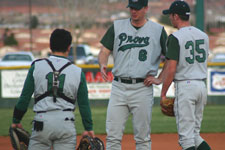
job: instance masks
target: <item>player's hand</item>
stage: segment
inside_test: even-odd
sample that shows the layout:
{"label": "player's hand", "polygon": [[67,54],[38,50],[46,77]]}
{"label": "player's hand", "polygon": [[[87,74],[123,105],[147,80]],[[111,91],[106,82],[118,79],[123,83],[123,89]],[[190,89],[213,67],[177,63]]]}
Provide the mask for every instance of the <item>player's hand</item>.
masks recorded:
{"label": "player's hand", "polygon": [[10,126],[13,128],[21,128],[22,129],[23,128],[21,123],[16,124],[14,123]]}
{"label": "player's hand", "polygon": [[160,79],[156,78],[153,76],[147,76],[145,80],[144,81],[144,85],[148,87],[152,85],[153,84],[154,84],[158,85],[162,83],[162,81]]}
{"label": "player's hand", "polygon": [[95,135],[95,134],[93,130],[89,131],[84,131],[82,135],[83,136],[87,135],[93,137],[94,139]]}
{"label": "player's hand", "polygon": [[101,65],[100,68],[101,74],[104,80],[107,81],[108,81],[107,70],[107,66],[105,65]]}
{"label": "player's hand", "polygon": [[162,105],[162,100],[166,99],[166,96],[165,95],[161,95],[160,104],[161,107]]}

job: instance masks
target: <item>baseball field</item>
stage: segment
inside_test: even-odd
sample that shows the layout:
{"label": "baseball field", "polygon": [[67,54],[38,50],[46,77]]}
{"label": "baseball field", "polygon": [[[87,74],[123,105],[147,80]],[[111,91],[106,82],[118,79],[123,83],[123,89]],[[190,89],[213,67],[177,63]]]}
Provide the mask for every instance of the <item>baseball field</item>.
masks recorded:
{"label": "baseball field", "polygon": [[[178,137],[176,133],[176,129],[175,118],[171,117],[164,116],[161,112],[159,106],[154,106],[153,111],[152,124],[151,122],[152,132],[152,150],[180,150],[181,148],[178,143]],[[224,150],[225,148],[225,105],[209,105],[205,108],[203,121],[201,130],[201,134],[207,141],[211,146],[213,150]],[[11,123],[12,117],[13,109],[0,109],[0,115],[1,113],[0,120],[0,150],[12,150],[12,149],[8,135],[8,130]],[[94,128],[95,134],[105,142],[106,133],[105,132],[106,107],[92,107],[92,112],[94,124]],[[132,128],[132,121],[130,116],[127,122],[124,136],[122,142],[122,150],[135,150],[135,144],[132,133],[133,133]],[[31,124],[34,114],[30,108],[23,119],[22,124],[27,131],[31,132]],[[78,142],[83,129],[80,116],[78,110],[75,111],[76,118],[76,122],[75,122],[78,135]]]}

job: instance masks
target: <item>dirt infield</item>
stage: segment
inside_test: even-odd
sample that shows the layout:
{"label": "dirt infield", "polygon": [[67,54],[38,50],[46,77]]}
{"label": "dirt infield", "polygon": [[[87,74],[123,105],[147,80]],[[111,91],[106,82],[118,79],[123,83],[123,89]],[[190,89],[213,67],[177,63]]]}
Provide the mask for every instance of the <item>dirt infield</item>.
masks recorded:
{"label": "dirt infield", "polygon": [[[177,134],[153,134],[151,135],[152,139],[152,150],[181,150],[181,148],[178,144],[178,138]],[[213,150],[225,150],[225,133],[211,133],[207,134],[201,134],[204,139],[209,143],[212,149]],[[135,150],[135,145],[133,137],[133,135],[124,135],[122,142],[122,150]],[[0,137],[0,150],[12,150],[13,148],[11,146],[9,137]],[[106,142],[105,139],[106,136],[104,135],[96,135],[104,141],[104,143]],[[78,140],[80,140],[80,136],[78,136]]]}

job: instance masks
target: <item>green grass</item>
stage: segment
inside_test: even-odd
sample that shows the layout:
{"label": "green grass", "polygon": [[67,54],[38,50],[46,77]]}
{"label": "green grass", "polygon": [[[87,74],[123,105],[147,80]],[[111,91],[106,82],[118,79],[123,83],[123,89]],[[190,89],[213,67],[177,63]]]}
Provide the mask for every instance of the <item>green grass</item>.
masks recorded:
{"label": "green grass", "polygon": [[[201,132],[208,133],[221,132],[225,132],[225,105],[210,105],[205,107],[204,116],[202,124]],[[175,118],[173,117],[168,117],[163,115],[160,110],[159,106],[154,106],[153,109],[153,114],[151,128],[152,126],[152,133],[176,133],[176,127]],[[94,130],[96,134],[105,134],[106,107],[93,107],[92,110],[93,119],[94,123]],[[8,130],[11,123],[13,111],[12,109],[0,109],[0,136],[4,136],[8,135]],[[30,108],[22,120],[22,125],[26,130],[31,131],[32,124],[31,126],[31,124],[34,114]],[[81,118],[77,109],[75,113],[76,117],[76,125],[77,133],[79,134],[83,132],[83,127],[81,122]],[[126,125],[125,133],[133,133],[131,117],[129,117],[129,118]]]}

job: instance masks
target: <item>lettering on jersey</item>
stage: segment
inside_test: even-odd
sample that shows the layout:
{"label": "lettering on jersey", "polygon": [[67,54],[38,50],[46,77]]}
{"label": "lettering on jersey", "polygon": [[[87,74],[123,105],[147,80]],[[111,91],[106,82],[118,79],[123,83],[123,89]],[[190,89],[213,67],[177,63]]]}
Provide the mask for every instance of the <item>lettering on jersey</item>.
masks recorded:
{"label": "lettering on jersey", "polygon": [[119,42],[119,47],[118,51],[124,51],[128,49],[130,49],[136,47],[144,47],[148,45],[149,45],[149,39],[151,38],[147,37],[141,37],[137,36],[133,37],[134,36],[129,36],[125,33],[121,33],[119,36],[120,44]]}

